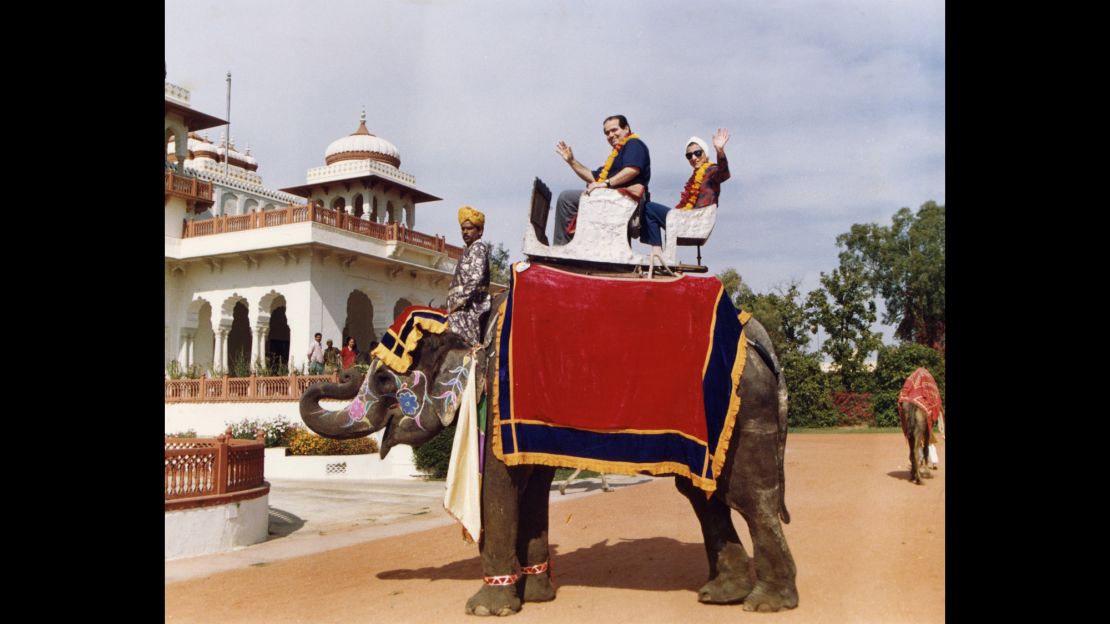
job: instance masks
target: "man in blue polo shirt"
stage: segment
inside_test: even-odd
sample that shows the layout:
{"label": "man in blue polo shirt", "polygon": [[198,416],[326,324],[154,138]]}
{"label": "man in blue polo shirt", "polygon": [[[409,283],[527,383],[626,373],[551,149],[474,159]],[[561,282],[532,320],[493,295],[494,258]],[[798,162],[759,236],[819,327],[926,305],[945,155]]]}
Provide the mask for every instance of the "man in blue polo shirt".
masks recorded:
{"label": "man in blue polo shirt", "polygon": [[[650,178],[650,156],[646,144],[636,135],[632,133],[627,120],[624,115],[613,115],[603,121],[603,131],[613,149],[603,167],[591,171],[574,158],[571,147],[561,140],[555,149],[580,178],[587,182],[586,195],[597,188],[613,188],[639,203],[645,196]],[[578,190],[568,190],[561,193],[557,199],[554,238],[555,245],[564,245],[573,237],[574,225],[582,192]]]}

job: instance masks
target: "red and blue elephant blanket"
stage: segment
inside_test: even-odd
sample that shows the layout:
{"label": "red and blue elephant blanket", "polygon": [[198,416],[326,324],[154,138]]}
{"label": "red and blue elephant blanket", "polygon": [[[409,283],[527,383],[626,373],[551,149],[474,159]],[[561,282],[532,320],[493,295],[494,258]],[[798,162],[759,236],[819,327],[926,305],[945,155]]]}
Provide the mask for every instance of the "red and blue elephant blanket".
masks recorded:
{"label": "red and blue elephant blanket", "polygon": [[706,492],[714,491],[741,405],[736,392],[745,366],[747,344],[742,325],[751,315],[737,312],[718,279],[687,276],[672,281],[605,278],[571,273],[543,265],[517,263],[511,273],[510,293],[498,316],[497,369],[492,400],[493,452],[508,465],[537,464],[588,469],[608,473],[681,474]]}

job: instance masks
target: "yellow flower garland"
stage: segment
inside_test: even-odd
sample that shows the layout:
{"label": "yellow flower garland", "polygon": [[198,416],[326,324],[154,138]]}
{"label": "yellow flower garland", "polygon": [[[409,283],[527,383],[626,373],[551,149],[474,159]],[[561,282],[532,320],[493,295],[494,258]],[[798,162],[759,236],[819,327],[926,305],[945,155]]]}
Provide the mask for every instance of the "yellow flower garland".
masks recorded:
{"label": "yellow flower garland", "polygon": [[684,196],[686,200],[684,204],[680,204],[680,209],[685,210],[692,209],[696,203],[707,169],[713,164],[707,161],[696,169],[691,181],[687,183],[687,188],[684,192]]}
{"label": "yellow flower garland", "polygon": [[640,139],[638,135],[633,133],[621,140],[613,149],[599,175],[597,182],[605,182],[608,177],[610,169],[621,148],[629,141],[633,139]]}

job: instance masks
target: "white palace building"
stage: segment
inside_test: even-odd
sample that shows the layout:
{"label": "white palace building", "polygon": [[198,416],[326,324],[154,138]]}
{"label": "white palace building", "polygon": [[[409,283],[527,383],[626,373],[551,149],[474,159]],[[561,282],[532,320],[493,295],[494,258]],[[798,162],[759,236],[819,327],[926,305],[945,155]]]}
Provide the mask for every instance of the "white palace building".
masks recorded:
{"label": "white palace building", "polygon": [[216,377],[236,368],[265,363],[270,371],[304,368],[313,333],[319,332],[342,348],[344,336],[354,336],[363,353],[408,305],[443,305],[454,268],[463,248],[447,244],[444,237],[417,232],[417,205],[441,199],[417,188],[414,176],[401,170],[401,154],[395,145],[368,132],[364,114],[355,132],[331,142],[324,155],[324,165],[309,169],[304,185],[277,190],[264,187],[255,157],[230,145],[226,157],[222,139],[212,143],[203,132],[227,122],[190,108],[188,90],[165,83],[165,136],[167,144],[165,180],[165,364],[176,361],[182,369],[194,366]]}

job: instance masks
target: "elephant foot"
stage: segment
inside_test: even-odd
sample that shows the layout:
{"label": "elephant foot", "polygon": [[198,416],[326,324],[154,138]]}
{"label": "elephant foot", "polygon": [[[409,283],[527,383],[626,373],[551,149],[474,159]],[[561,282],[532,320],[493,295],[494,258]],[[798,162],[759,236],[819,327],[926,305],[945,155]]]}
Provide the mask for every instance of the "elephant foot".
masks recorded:
{"label": "elephant foot", "polygon": [[731,604],[741,602],[750,595],[753,590],[753,584],[749,579],[720,575],[705,584],[698,592],[698,602],[709,604]]}
{"label": "elephant foot", "polygon": [[555,588],[546,572],[539,574],[529,574],[524,577],[523,602],[544,602],[554,600],[556,596]]}
{"label": "elephant foot", "polygon": [[517,594],[514,586],[501,586],[483,585],[482,589],[469,599],[466,605],[466,615],[488,616],[492,615],[501,616],[513,615],[521,610],[521,601]]}
{"label": "elephant foot", "polygon": [[775,612],[785,609],[792,609],[798,606],[798,596],[796,587],[792,581],[787,585],[781,585],[758,581],[754,588],[744,601],[743,607],[744,611]]}
{"label": "elephant foot", "polygon": [[718,558],[718,575],[706,583],[698,592],[698,598],[699,602],[711,604],[729,604],[743,601],[752,591],[755,584],[749,569],[749,559],[741,544],[735,543],[729,543],[720,552]]}

